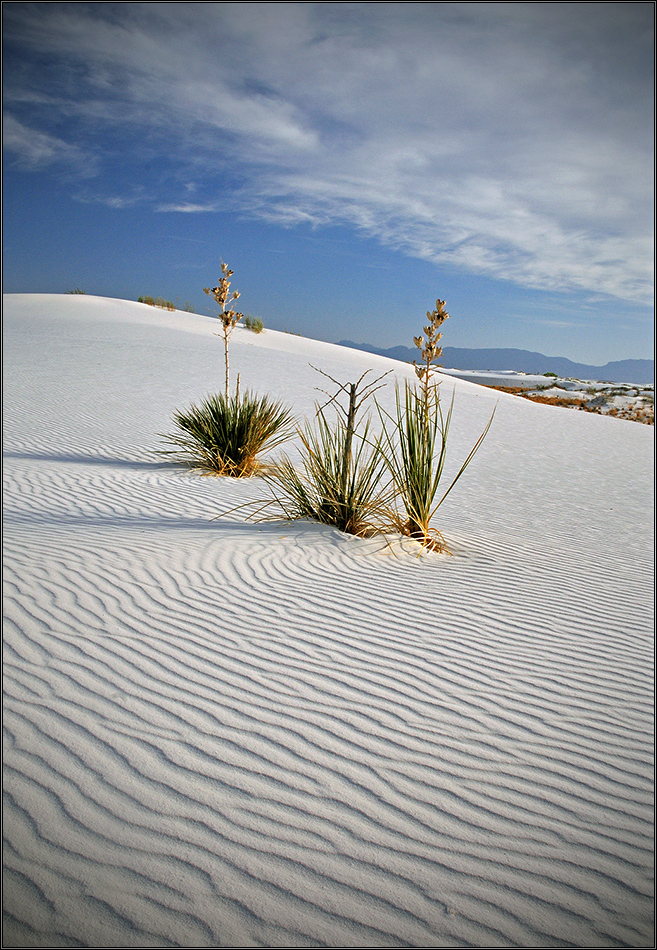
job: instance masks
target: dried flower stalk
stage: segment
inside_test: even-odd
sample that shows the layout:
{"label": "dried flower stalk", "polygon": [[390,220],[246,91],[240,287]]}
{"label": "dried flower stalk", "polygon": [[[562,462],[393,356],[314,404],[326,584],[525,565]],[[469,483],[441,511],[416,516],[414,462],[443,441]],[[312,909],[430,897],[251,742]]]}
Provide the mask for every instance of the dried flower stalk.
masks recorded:
{"label": "dried flower stalk", "polygon": [[445,308],[446,301],[437,299],[435,310],[426,314],[428,323],[424,328],[425,340],[422,336],[414,337],[414,343],[421,350],[424,366],[413,363],[416,374],[425,392],[428,392],[435,361],[442,356],[442,348],[438,345],[443,333],[438,330],[449,316]]}
{"label": "dried flower stalk", "polygon": [[230,293],[230,278],[234,273],[226,264],[221,262],[222,276],[217,287],[211,288],[203,288],[204,293],[213,297],[220,309],[217,313],[222,325],[224,344],[225,366],[225,396],[229,398],[229,365],[228,342],[234,328],[244,314],[231,309],[231,303],[239,298],[240,294],[237,290]]}

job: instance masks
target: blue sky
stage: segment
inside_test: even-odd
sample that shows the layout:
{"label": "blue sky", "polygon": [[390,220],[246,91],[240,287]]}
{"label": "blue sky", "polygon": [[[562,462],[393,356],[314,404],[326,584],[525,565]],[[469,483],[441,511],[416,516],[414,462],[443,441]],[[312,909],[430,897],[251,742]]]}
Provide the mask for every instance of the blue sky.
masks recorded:
{"label": "blue sky", "polygon": [[321,339],[410,345],[438,296],[448,302],[443,346],[527,348],[588,363],[653,356],[653,61],[654,5],[650,3],[4,3],[4,292],[64,292],[79,286],[89,293],[132,299],[147,293],[208,309],[202,289],[219,279],[221,258],[233,269],[241,309],[273,327]]}

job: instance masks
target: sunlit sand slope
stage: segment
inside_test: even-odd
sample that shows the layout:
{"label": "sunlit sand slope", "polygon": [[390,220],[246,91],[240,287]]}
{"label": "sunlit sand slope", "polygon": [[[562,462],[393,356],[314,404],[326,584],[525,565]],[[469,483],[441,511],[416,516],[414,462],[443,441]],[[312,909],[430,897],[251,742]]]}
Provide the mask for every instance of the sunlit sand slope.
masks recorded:
{"label": "sunlit sand slope", "polygon": [[[423,555],[404,545],[357,540],[314,524],[251,524],[237,513],[210,519],[264,493],[260,481],[201,478],[156,456],[173,410],[223,385],[222,350],[212,320],[99,297],[14,296],[5,297],[5,715],[5,946],[360,947],[652,947],[652,428],[533,404],[467,383],[445,380],[445,396],[457,387],[450,464],[454,472],[500,399],[490,436],[436,520],[455,556]],[[232,365],[246,386],[281,397],[306,417],[327,383],[309,363],[344,381],[393,368],[401,380],[409,368],[378,357],[266,330],[260,337],[239,328],[231,344]],[[377,395],[391,408],[395,391],[390,384]]]}

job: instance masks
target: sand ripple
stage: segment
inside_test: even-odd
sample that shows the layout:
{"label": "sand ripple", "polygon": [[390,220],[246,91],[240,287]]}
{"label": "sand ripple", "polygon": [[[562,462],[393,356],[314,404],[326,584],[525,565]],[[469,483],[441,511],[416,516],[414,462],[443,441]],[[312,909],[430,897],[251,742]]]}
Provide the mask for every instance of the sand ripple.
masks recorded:
{"label": "sand ripple", "polygon": [[[470,538],[467,557],[400,562],[318,528],[259,529],[215,526],[210,541],[205,528],[174,529],[159,547],[145,541],[137,528],[99,527],[94,551],[75,551],[75,526],[62,525],[57,511],[52,525],[32,532],[40,554],[37,573],[21,538],[7,539],[6,778],[8,842],[12,872],[30,882],[30,927],[100,946],[111,932],[132,945],[552,945],[642,946],[650,914],[650,696],[643,681],[650,631],[642,618],[616,606],[614,594],[577,582],[576,596],[556,598],[548,564],[543,585],[509,551],[493,560]],[[91,912],[74,930],[68,909],[75,894]],[[18,906],[7,908],[18,922],[26,916],[25,890],[17,886]],[[523,587],[531,582],[534,623],[528,630]]]}
{"label": "sand ripple", "polygon": [[[97,448],[95,458],[49,458],[28,440],[6,458],[5,587],[5,946],[416,946],[644,947],[652,945],[651,635],[649,559],[633,550],[596,548],[554,518],[549,542],[490,518],[485,532],[472,529],[481,512],[448,520],[455,557],[393,555],[380,541],[358,542],[316,525],[243,525],[235,515],[212,523],[208,517],[235,504],[235,485],[138,462],[116,464]],[[254,482],[238,489],[244,501],[258,493]]]}

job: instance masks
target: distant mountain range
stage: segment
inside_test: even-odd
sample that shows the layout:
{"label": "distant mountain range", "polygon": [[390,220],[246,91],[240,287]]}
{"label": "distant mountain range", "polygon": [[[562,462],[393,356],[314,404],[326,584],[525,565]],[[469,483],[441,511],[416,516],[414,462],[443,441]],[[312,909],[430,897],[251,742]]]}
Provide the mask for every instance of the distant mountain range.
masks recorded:
{"label": "distant mountain range", "polygon": [[[654,384],[654,360],[622,360],[609,362],[603,366],[599,366],[577,363],[563,357],[549,357],[539,353],[511,348],[476,349],[444,347],[441,362],[447,368],[466,370],[510,370],[537,375],[552,372],[561,377],[566,377],[624,383]],[[349,341],[340,341],[340,345],[384,356],[404,362],[418,361],[419,349],[401,346],[384,349],[365,343],[356,343]]]}

